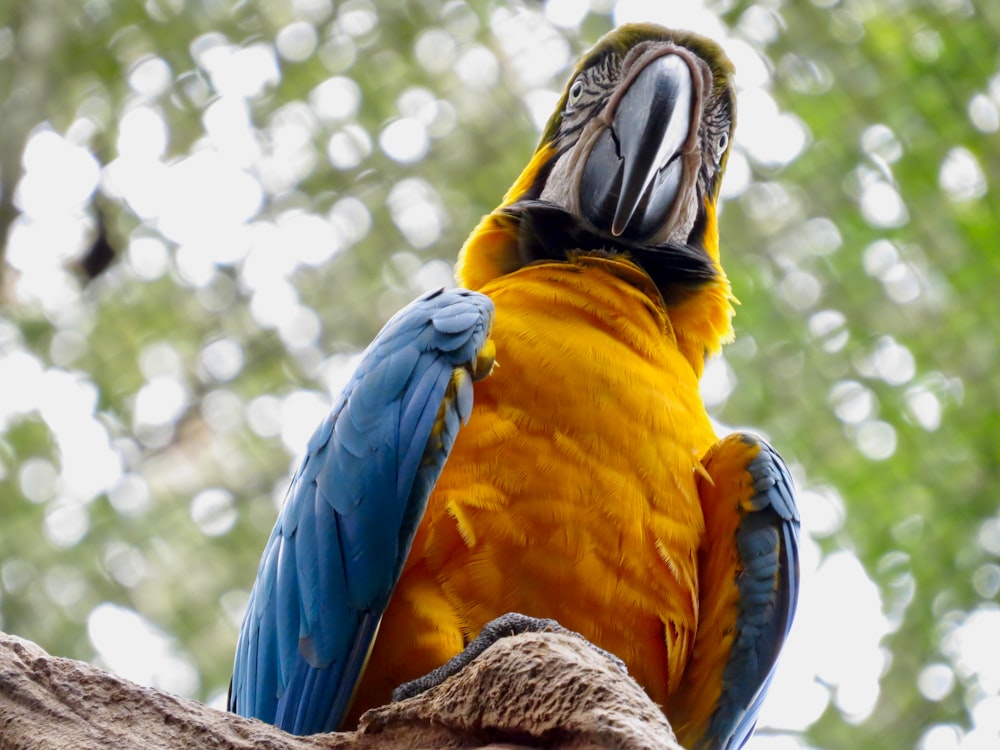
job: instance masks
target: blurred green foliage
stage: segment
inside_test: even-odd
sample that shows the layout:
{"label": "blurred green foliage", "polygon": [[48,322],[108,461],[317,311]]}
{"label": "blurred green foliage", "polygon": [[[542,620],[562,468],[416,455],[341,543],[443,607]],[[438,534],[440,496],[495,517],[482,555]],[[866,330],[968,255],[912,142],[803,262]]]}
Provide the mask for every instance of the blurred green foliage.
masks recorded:
{"label": "blurred green foliage", "polygon": [[[448,264],[478,217],[493,207],[526,160],[539,133],[528,112],[559,86],[572,59],[612,25],[614,4],[593,2],[590,14],[565,23],[553,7],[484,0],[291,0],[233,3],[222,0],[37,2],[0,6],[0,237],[6,262],[0,268],[0,626],[63,656],[104,659],[92,613],[104,601],[133,609],[161,630],[175,658],[196,668],[195,680],[150,679],[209,701],[225,691],[242,605],[303,435],[297,423],[316,423],[357,353],[391,314],[423,289],[448,282]],[[804,142],[785,158],[765,158],[748,146],[722,217],[723,259],[740,300],[736,342],[727,351],[729,388],[713,407],[721,422],[759,427],[797,465],[806,522],[824,553],[851,550],[878,584],[891,627],[879,701],[869,716],[846,718],[834,702],[801,738],[815,747],[915,747],[935,725],[969,730],[1000,685],[948,645],[971,612],[996,610],[1000,579],[998,336],[1000,210],[991,181],[1000,171],[1000,9],[962,0],[763,2],[713,4],[710,9],[764,67],[759,89]],[[162,153],[150,145],[148,185],[158,185],[192,154],[216,153],[256,185],[258,205],[229,223],[234,251],[215,225],[170,231],[163,207],[116,183],[114,163],[128,161],[125,116],[138,109],[153,117],[129,136],[156,140],[157,122],[167,136]],[[52,133],[77,157],[90,153],[101,171],[74,201],[56,198],[75,173],[50,155],[39,199],[25,147]],[[97,234],[99,212],[117,255],[107,271],[91,281],[79,269]],[[303,217],[319,217],[329,247],[304,255],[291,228]],[[92,461],[112,462],[95,486],[74,483]],[[956,684],[936,692],[920,683],[930,664]],[[387,127],[403,119],[408,129],[403,158],[388,140]],[[540,49],[550,49],[551,71],[524,60]],[[326,102],[319,86],[333,78],[336,96]],[[834,520],[809,525],[815,512]]]}

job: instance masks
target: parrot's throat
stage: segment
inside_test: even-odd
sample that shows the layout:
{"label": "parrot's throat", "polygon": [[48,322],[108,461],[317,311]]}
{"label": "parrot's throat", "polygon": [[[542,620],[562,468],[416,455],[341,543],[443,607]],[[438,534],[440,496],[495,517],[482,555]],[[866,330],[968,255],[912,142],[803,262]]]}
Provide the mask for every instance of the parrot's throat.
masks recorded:
{"label": "parrot's throat", "polygon": [[583,254],[626,256],[643,269],[658,289],[660,295],[668,306],[682,302],[694,292],[717,280],[718,274],[716,266],[709,255],[699,247],[674,243],[659,245],[649,245],[598,232],[558,205],[539,200],[522,200],[502,208],[504,215],[516,220],[518,267],[540,261],[563,260]]}

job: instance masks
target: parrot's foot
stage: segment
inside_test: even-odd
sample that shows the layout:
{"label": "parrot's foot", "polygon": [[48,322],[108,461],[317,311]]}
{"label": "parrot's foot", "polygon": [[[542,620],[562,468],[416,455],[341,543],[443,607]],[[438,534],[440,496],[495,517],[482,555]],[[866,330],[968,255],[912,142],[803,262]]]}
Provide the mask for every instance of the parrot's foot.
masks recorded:
{"label": "parrot's foot", "polygon": [[579,637],[596,651],[604,656],[625,674],[628,674],[624,662],[616,656],[592,644],[582,637],[551,619],[536,618],[512,612],[492,620],[484,626],[477,637],[460,653],[441,666],[426,675],[401,685],[393,691],[392,702],[397,702],[411,698],[439,685],[452,676],[459,672],[478,657],[488,648],[503,638],[533,632],[570,633]]}

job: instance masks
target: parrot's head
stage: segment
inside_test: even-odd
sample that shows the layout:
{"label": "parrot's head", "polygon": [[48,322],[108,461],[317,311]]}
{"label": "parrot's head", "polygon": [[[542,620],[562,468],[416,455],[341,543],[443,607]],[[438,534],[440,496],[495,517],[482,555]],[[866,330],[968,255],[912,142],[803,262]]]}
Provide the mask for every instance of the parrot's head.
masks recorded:
{"label": "parrot's head", "polygon": [[[465,244],[457,269],[460,283],[473,287],[533,262],[559,260],[581,252],[623,254],[646,272],[670,307],[686,303],[695,292],[713,288],[721,309],[712,322],[716,341],[706,341],[705,351],[713,351],[730,332],[730,291],[719,261],[716,204],[734,127],[735,103],[732,65],[717,43],[694,34],[649,24],[623,25],[603,37],[577,64],[531,160],[496,211],[489,215]],[[498,239],[495,234],[517,235],[514,244]]]}
{"label": "parrot's head", "polygon": [[703,37],[650,25],[628,25],[605,36],[577,65],[547,126],[534,159],[541,159],[533,185],[514,200],[530,196],[562,206],[598,232],[652,247],[668,243],[701,244],[708,220],[705,204],[716,202],[734,125],[735,96],[732,84],[732,67],[719,46]]}

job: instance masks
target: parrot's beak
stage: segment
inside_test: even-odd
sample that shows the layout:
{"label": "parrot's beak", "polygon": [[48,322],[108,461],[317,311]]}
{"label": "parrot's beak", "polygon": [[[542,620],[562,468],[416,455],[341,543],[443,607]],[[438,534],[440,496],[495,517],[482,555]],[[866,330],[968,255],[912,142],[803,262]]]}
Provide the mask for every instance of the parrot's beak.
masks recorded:
{"label": "parrot's beak", "polygon": [[679,54],[667,54],[652,59],[632,80],[613,108],[610,123],[596,139],[585,164],[580,183],[580,204],[583,214],[596,228],[610,228],[611,235],[646,241],[661,231],[669,220],[685,176],[684,152],[692,133],[697,131],[697,115],[693,105],[698,97],[689,63]]}

